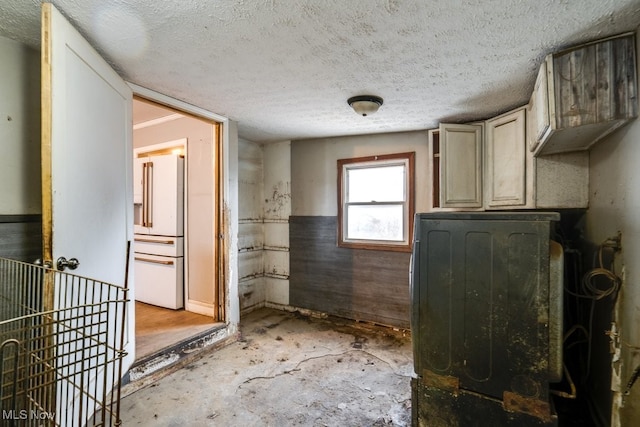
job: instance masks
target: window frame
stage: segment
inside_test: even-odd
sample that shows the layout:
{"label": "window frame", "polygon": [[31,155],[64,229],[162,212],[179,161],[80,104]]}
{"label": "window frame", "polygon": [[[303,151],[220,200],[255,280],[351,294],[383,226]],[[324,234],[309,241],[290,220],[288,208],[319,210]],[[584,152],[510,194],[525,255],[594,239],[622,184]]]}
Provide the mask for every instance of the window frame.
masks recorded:
{"label": "window frame", "polygon": [[[337,160],[338,214],[338,231],[337,246],[346,248],[380,250],[389,251],[408,252],[412,251],[413,227],[415,208],[414,180],[415,174],[415,152],[378,155]],[[349,169],[373,167],[380,167],[386,165],[401,165],[406,166],[405,181],[405,199],[402,203],[404,213],[403,218],[403,242],[361,239],[345,239],[346,235],[347,217],[346,208],[348,204],[346,199],[348,182],[345,172]],[[361,202],[353,204],[368,206],[373,205],[398,204],[399,202],[372,202],[371,203]]]}

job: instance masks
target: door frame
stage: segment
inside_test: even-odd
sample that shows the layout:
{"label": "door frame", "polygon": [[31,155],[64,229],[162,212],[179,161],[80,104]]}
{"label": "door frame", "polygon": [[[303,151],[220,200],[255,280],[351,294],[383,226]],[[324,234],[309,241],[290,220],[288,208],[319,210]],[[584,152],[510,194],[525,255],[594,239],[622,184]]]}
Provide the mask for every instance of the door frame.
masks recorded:
{"label": "door frame", "polygon": [[233,319],[234,307],[230,306],[235,298],[228,298],[232,295],[230,283],[231,276],[230,263],[231,247],[230,230],[231,222],[229,206],[237,204],[231,203],[229,183],[230,169],[229,156],[233,133],[230,128],[235,124],[227,118],[212,112],[129,82],[126,83],[132,88],[134,98],[139,97],[206,121],[212,124],[216,135],[214,172],[215,176],[215,193],[214,198],[216,205],[215,232],[218,236],[215,245],[217,267],[216,300],[218,306],[214,308],[216,315],[215,321],[226,323],[238,323],[239,319]]}

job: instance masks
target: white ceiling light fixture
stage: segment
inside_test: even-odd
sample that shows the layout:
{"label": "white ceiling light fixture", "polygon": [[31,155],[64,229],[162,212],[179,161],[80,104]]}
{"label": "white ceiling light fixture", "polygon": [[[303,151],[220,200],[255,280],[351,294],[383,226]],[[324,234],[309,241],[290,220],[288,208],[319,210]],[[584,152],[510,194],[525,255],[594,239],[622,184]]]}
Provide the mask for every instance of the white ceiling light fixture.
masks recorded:
{"label": "white ceiling light fixture", "polygon": [[379,107],[383,104],[383,100],[381,97],[370,95],[361,95],[359,96],[355,96],[348,99],[347,102],[353,109],[356,113],[363,116],[367,116],[372,114],[378,111]]}

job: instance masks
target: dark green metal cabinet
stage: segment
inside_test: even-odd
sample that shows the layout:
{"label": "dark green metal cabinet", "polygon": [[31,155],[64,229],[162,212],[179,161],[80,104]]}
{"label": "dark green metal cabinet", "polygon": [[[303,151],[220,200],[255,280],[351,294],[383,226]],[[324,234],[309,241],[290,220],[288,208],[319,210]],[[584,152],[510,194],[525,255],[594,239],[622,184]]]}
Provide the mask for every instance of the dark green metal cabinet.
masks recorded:
{"label": "dark green metal cabinet", "polygon": [[[561,294],[554,280],[551,234],[553,222],[559,220],[559,213],[456,213],[417,214],[415,220],[411,278],[412,310],[412,335],[416,378],[414,386],[414,424],[421,424],[420,409],[435,405],[440,413],[449,406],[455,414],[440,416],[456,426],[455,419],[469,419],[494,412],[498,401],[498,417],[506,416],[500,412],[519,414],[516,422],[521,426],[530,417],[533,425],[553,424],[553,411],[549,404],[549,381],[557,381],[561,356],[557,354],[562,330]],[[424,410],[424,417],[434,416],[435,410]],[[444,396],[451,396],[447,404],[443,403]]]}

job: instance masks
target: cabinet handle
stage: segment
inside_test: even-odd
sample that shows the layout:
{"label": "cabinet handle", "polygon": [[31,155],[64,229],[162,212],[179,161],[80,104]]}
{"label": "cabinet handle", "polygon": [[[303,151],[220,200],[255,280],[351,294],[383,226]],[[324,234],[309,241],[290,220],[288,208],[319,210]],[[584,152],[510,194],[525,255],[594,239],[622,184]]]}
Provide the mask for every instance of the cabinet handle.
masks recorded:
{"label": "cabinet handle", "polygon": [[138,257],[133,258],[137,261],[141,261],[158,264],[167,265],[172,265],[175,263],[172,261],[166,261],[156,260]]}
{"label": "cabinet handle", "polygon": [[134,238],[134,241],[138,242],[153,243],[161,244],[172,245],[176,242],[172,240],[156,240],[141,238]]}

